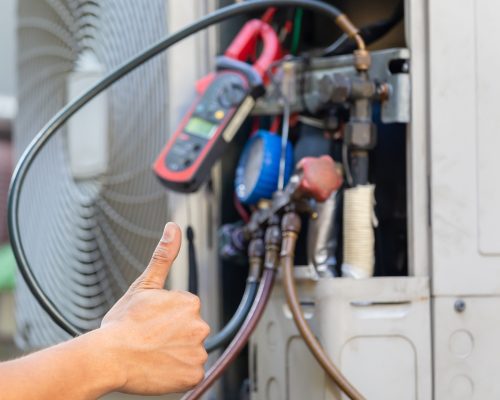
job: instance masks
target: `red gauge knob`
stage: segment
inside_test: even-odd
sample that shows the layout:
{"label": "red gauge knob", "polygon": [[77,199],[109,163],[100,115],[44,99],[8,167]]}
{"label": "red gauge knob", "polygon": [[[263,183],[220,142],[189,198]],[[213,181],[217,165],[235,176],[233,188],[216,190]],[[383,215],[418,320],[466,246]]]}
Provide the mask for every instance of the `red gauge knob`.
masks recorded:
{"label": "red gauge knob", "polygon": [[301,173],[301,180],[297,191],[302,195],[314,198],[317,202],[324,202],[335,191],[342,185],[343,179],[339,170],[330,156],[325,155],[320,157],[305,157],[298,163],[297,168]]}

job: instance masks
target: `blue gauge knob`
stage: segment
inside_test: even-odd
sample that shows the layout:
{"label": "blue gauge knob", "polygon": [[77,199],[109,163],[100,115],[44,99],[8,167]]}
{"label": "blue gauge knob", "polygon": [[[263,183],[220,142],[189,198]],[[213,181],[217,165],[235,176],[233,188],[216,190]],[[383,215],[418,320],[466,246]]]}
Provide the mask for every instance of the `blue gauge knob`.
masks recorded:
{"label": "blue gauge knob", "polygon": [[[259,130],[256,134],[249,139],[244,148],[237,167],[235,181],[235,188],[236,194],[241,202],[248,205],[255,204],[261,199],[271,199],[273,194],[277,189],[279,177],[279,169],[281,154],[281,136],[269,132],[264,130]],[[286,146],[285,163],[285,185],[293,172],[294,165],[292,144],[289,141]]]}

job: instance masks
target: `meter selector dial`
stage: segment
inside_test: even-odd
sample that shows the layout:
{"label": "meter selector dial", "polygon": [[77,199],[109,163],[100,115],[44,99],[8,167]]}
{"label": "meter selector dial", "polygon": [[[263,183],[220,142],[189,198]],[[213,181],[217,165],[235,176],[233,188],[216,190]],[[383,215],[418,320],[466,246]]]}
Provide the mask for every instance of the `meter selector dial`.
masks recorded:
{"label": "meter selector dial", "polygon": [[237,82],[229,82],[223,86],[218,93],[217,100],[221,107],[226,108],[230,108],[238,105],[242,101],[246,94],[245,88],[241,84]]}

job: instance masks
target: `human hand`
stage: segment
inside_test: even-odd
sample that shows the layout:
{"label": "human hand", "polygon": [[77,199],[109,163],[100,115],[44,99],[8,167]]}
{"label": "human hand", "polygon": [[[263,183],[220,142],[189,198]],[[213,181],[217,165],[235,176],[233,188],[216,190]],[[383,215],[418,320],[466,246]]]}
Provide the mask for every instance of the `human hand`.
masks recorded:
{"label": "human hand", "polygon": [[99,329],[102,340],[106,341],[106,348],[113,359],[108,365],[116,365],[119,378],[116,390],[128,393],[151,395],[186,391],[200,382],[204,376],[203,366],[207,359],[207,354],[202,344],[209,333],[209,327],[200,317],[200,299],[188,292],[164,290],[164,285],[171,266],[179,251],[181,240],[181,231],[175,223],[167,223],[162,238],[158,245],[148,266],[142,274],[131,286],[121,299],[115,304],[105,316]]}

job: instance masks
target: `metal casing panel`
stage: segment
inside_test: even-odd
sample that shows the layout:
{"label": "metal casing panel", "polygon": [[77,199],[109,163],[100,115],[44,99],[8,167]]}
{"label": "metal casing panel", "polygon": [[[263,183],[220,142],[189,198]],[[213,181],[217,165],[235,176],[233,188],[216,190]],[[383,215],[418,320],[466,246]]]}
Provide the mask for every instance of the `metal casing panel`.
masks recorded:
{"label": "metal casing panel", "polygon": [[[306,269],[299,268],[300,282],[299,290],[302,306],[321,342],[333,360],[369,400],[383,398],[388,400],[413,399],[426,400],[432,398],[431,341],[429,283],[427,278],[378,278],[363,280],[341,279],[335,278],[316,281],[304,279],[307,274]],[[287,400],[291,399],[330,400],[341,398],[339,391],[329,380],[309,352],[297,331],[286,303],[282,287],[278,282],[268,307],[252,339],[250,348],[252,400]]]}
{"label": "metal casing panel", "polygon": [[430,60],[429,69],[431,176],[431,212],[432,234],[433,286],[435,295],[491,295],[500,294],[500,183],[498,177],[500,162],[497,149],[500,144],[500,115],[497,110],[500,82],[491,74],[500,67],[500,56],[496,49],[500,26],[492,15],[500,13],[500,3],[489,0],[468,1],[441,0],[428,2],[429,12],[429,44]]}
{"label": "metal casing panel", "polygon": [[433,303],[433,313],[436,317],[434,323],[434,342],[435,400],[460,399],[500,399],[500,386],[498,382],[498,372],[500,368],[500,363],[498,339],[500,335],[500,325],[497,311],[500,307],[500,297],[491,297],[465,297],[461,299],[464,303],[465,307],[462,312],[457,312],[454,305],[458,298],[452,297],[435,299]]}
{"label": "metal casing panel", "polygon": [[[286,304],[285,295],[281,283],[277,282],[266,310],[255,332],[251,337],[249,351],[250,366],[251,400],[316,400],[323,399],[326,381],[324,373],[306,347],[294,324],[291,313]],[[298,288],[300,297],[302,303],[313,304],[315,283],[311,280],[302,280]],[[314,324],[314,309],[303,304],[306,318],[310,323]]]}
{"label": "metal casing panel", "polygon": [[[369,399],[382,399],[391,400],[430,399],[432,395],[430,301],[429,280],[422,277],[404,278],[388,277],[363,280],[345,279],[323,279],[318,282],[316,289],[316,315],[319,321],[318,332],[324,347],[332,360],[337,360],[339,366],[352,383]],[[324,398],[332,400],[336,397],[332,394]]]}

